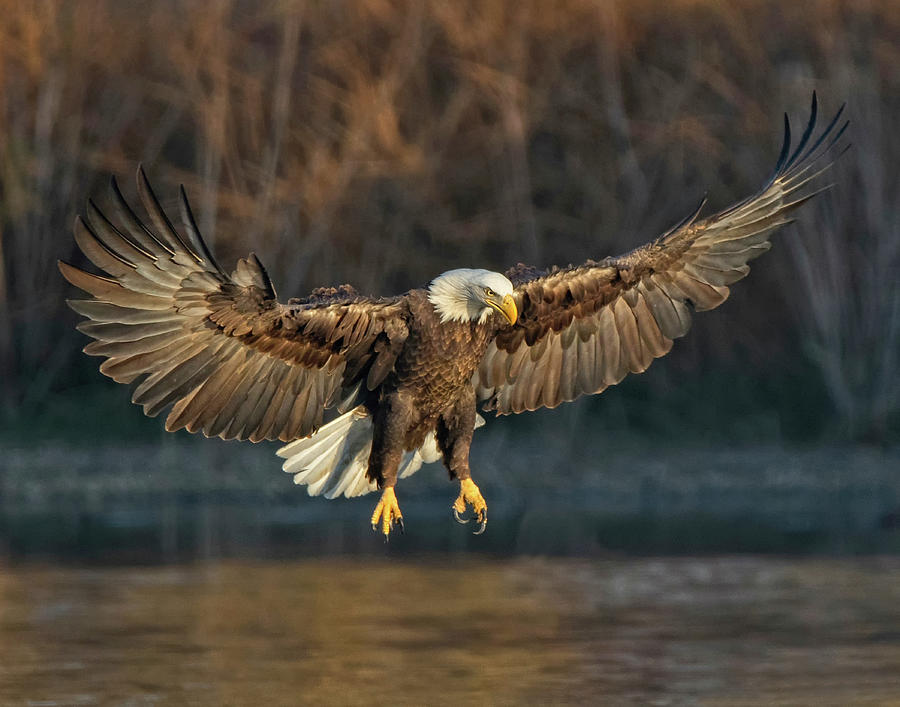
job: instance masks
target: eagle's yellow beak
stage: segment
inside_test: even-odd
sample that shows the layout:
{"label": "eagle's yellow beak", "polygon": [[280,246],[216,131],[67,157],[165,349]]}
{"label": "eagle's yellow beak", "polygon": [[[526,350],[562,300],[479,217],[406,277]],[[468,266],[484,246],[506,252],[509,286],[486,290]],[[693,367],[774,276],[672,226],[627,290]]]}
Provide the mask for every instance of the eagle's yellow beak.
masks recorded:
{"label": "eagle's yellow beak", "polygon": [[487,300],[488,304],[499,312],[503,314],[507,321],[511,324],[515,324],[518,318],[518,313],[516,304],[512,295],[505,295],[499,302],[496,298],[492,297]]}

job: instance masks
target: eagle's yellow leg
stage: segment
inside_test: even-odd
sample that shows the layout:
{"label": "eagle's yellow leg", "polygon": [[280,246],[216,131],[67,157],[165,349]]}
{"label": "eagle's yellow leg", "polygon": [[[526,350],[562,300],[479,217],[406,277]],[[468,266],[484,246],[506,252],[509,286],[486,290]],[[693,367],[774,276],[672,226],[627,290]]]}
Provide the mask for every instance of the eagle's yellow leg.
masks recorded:
{"label": "eagle's yellow leg", "polygon": [[375,509],[372,515],[371,520],[372,529],[377,531],[379,519],[381,523],[381,529],[386,541],[395,522],[403,533],[404,531],[402,516],[393,487],[388,487],[383,490],[382,496]]}
{"label": "eagle's yellow leg", "polygon": [[460,494],[454,502],[452,506],[456,520],[461,523],[467,523],[469,520],[461,518],[460,514],[465,513],[467,505],[472,506],[479,524],[478,528],[473,534],[482,534],[486,528],[487,520],[487,505],[478,487],[470,478],[460,480]]}

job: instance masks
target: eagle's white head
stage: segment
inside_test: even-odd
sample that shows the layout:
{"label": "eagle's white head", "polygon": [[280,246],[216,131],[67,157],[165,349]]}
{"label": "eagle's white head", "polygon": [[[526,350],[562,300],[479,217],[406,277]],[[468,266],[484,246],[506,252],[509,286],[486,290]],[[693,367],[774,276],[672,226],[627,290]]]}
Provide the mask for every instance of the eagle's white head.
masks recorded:
{"label": "eagle's white head", "polygon": [[430,284],[428,298],[441,317],[441,322],[454,321],[472,321],[483,322],[495,311],[499,313],[512,325],[519,318],[513,294],[513,286],[509,279],[500,273],[479,269],[456,269],[444,273],[435,278]]}

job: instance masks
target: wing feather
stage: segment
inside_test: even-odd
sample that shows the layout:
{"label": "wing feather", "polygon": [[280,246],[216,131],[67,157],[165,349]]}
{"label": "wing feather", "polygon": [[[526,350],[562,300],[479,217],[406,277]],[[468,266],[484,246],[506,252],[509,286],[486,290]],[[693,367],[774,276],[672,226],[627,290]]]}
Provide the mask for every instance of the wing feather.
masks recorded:
{"label": "wing feather", "polygon": [[560,388],[560,381],[562,374],[562,364],[563,352],[560,338],[558,334],[554,334],[547,338],[550,340],[548,355],[541,360],[546,362],[546,370],[541,375],[544,382],[542,393],[543,405],[547,407],[555,407],[558,403],[558,395]]}
{"label": "wing feather", "polygon": [[[235,431],[234,436],[250,437],[249,432],[259,421],[258,406],[261,398],[271,377],[269,368],[264,366],[256,376],[251,379],[251,384],[239,406],[235,412],[229,428]],[[269,367],[275,362],[268,362]]]}
{"label": "wing feather", "polygon": [[813,186],[832,163],[819,164],[832,150],[847,129],[842,107],[817,137],[818,101],[813,93],[810,116],[797,145],[792,149],[790,125],[786,116],[784,140],[774,172],[759,192],[714,215],[700,219],[705,199],[696,210],[656,240],[619,257],[546,271],[520,264],[507,273],[514,284],[520,317],[516,324],[499,332],[474,379],[485,409],[507,414],[554,406],[620,382],[628,372],[643,372],[655,358],[665,355],[690,326],[691,310],[702,311],[718,307],[730,294],[729,286],[745,277],[750,270],[748,263],[771,248],[770,235],[793,220],[793,213],[822,190]]}
{"label": "wing feather", "polygon": [[216,410],[211,411],[210,420],[203,427],[203,432],[209,437],[218,436],[229,440],[235,436],[228,433],[239,409],[243,403],[247,392],[255,379],[259,376],[265,366],[269,370],[265,372],[271,376],[271,368],[287,368],[284,364],[274,359],[269,359],[259,356],[253,356],[246,359],[236,373],[234,383],[228,387],[219,400],[221,401]]}
{"label": "wing feather", "polygon": [[136,310],[96,300],[72,300],[68,303],[73,310],[95,322],[99,323],[146,324],[180,319],[178,313],[164,310]]}
{"label": "wing feather", "polygon": [[563,347],[562,352],[562,358],[560,374],[560,383],[558,391],[558,401],[572,399],[576,394],[579,350],[577,345],[571,344],[567,347]]}
{"label": "wing feather", "polygon": [[608,386],[617,383],[625,374],[621,359],[620,334],[616,326],[615,319],[611,306],[606,306],[601,310],[598,323],[600,333],[599,348],[603,363],[601,369],[603,383]]}
{"label": "wing feather", "polygon": [[136,341],[149,335],[162,334],[182,330],[182,323],[177,319],[169,318],[161,321],[147,322],[138,324],[117,322],[102,322],[90,321],[82,322],[77,325],[77,330],[93,338],[108,342],[123,342]]}
{"label": "wing feather", "polygon": [[639,297],[632,311],[635,318],[642,345],[642,349],[645,354],[645,365],[649,366],[653,359],[660,357],[669,351],[672,345],[672,340],[665,337],[651,311],[641,290],[637,290]]}
{"label": "wing feather", "polygon": [[284,432],[297,394],[301,389],[298,384],[300,376],[300,371],[294,368],[286,371],[285,375],[282,381],[282,385],[285,389],[285,393],[281,400],[273,420],[273,432],[280,437]]}
{"label": "wing feather", "polygon": [[149,230],[136,215],[122,194],[115,178],[111,178],[110,187],[113,207],[123,231],[134,243],[139,244],[161,262],[172,261],[175,252]]}
{"label": "wing feather", "polygon": [[136,391],[133,402],[144,407],[145,414],[154,417],[170,404],[187,395],[212,373],[218,363],[215,357],[222,344],[217,344],[216,349],[192,347],[187,350],[165,369],[153,374],[144,380],[141,386],[146,386],[139,397]]}
{"label": "wing feather", "polygon": [[578,352],[577,368],[575,372],[575,387],[571,395],[576,396],[579,390],[588,390],[595,391],[598,386],[596,381],[598,370],[596,359],[597,341],[595,337],[584,339],[579,336],[576,344]]}
{"label": "wing feather", "polygon": [[151,417],[170,407],[165,427],[227,438],[288,440],[311,434],[322,422],[325,409],[339,403],[341,389],[352,389],[366,379],[374,390],[390,373],[408,334],[408,308],[405,298],[373,299],[359,297],[349,288],[314,292],[309,298],[280,305],[268,275],[255,255],[239,260],[230,277],[220,268],[201,237],[183,189],[180,196],[185,237],[178,232],[159,203],[142,168],[137,169],[138,192],[150,225],[146,226],[125,201],[114,179],[111,183],[113,218],[108,218],[92,200],[87,203],[86,220],[75,220],[74,237],[79,249],[104,275],[95,275],[65,263],[58,264],[64,277],[92,297],[69,302],[73,309],[86,318],[77,328],[93,339],[84,352],[106,358],[99,370],[120,383],[138,382],[132,397]]}
{"label": "wing feather", "polygon": [[166,427],[169,431],[184,428],[193,433],[198,431],[203,424],[197,425],[197,421],[204,412],[216,409],[215,399],[223,393],[227,386],[236,384],[237,380],[236,373],[245,358],[245,353],[236,340],[226,341],[224,349],[220,354],[220,364],[206,380],[196,387],[192,393],[184,397],[175,404],[166,419]]}

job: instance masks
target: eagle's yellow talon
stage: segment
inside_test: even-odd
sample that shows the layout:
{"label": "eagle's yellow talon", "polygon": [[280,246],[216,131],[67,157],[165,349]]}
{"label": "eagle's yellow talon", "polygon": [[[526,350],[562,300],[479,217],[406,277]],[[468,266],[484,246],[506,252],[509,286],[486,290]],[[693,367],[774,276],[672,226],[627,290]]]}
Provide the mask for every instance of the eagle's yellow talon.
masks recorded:
{"label": "eagle's yellow talon", "polygon": [[373,531],[377,531],[379,519],[381,523],[381,531],[386,541],[395,522],[398,524],[402,533],[404,530],[402,515],[392,486],[384,489],[382,496],[373,513],[371,519],[371,524]]}
{"label": "eagle's yellow talon", "polygon": [[472,506],[479,524],[478,529],[474,531],[474,534],[480,534],[484,532],[487,522],[487,505],[477,485],[469,478],[460,481],[460,494],[452,505],[455,519],[461,523],[467,523],[469,519],[463,519],[460,514],[465,513],[467,505]]}

